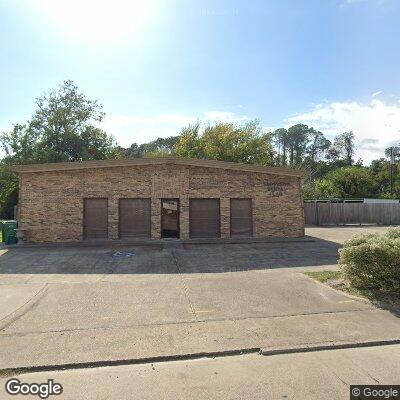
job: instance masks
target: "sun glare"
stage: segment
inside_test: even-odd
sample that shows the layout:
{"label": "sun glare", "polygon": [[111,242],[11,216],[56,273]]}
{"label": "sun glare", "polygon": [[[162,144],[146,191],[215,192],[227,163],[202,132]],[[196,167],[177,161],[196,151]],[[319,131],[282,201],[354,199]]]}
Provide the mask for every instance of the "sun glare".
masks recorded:
{"label": "sun glare", "polygon": [[41,14],[41,18],[47,19],[56,29],[69,36],[73,36],[80,40],[99,41],[114,41],[133,36],[141,29],[155,11],[154,0],[70,0],[33,0],[32,3],[37,11]]}

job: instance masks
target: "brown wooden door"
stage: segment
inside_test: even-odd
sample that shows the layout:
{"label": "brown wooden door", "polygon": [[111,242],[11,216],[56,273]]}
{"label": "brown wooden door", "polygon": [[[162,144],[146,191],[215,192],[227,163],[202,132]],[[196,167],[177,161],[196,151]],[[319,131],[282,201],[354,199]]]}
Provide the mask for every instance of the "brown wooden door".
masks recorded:
{"label": "brown wooden door", "polygon": [[190,199],[189,219],[190,221],[190,238],[215,238],[220,237],[220,199]]}
{"label": "brown wooden door", "polygon": [[84,200],[84,219],[83,223],[84,227],[84,239],[108,239],[108,199],[104,198],[89,198]]}
{"label": "brown wooden door", "polygon": [[120,238],[151,238],[151,200],[144,198],[131,198],[129,199],[119,199],[119,234]]}
{"label": "brown wooden door", "polygon": [[231,199],[230,206],[230,215],[231,237],[251,237],[253,234],[252,207],[252,199]]}

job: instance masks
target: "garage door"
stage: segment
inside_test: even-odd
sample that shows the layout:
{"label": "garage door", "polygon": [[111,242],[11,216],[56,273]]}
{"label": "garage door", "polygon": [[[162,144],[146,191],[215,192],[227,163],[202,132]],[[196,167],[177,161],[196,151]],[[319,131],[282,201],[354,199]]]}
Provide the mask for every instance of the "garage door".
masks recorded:
{"label": "garage door", "polygon": [[231,237],[250,237],[253,235],[252,218],[252,199],[231,199],[230,207],[231,225]]}
{"label": "garage door", "polygon": [[190,226],[190,238],[211,238],[220,237],[220,199],[190,199],[190,208],[189,212]]}
{"label": "garage door", "polygon": [[94,198],[90,199],[84,199],[84,219],[83,223],[84,227],[84,239],[104,239],[108,238],[108,199],[102,198]]}
{"label": "garage door", "polygon": [[119,199],[119,232],[120,238],[149,238],[151,235],[151,200],[143,198],[132,198],[128,199]]}

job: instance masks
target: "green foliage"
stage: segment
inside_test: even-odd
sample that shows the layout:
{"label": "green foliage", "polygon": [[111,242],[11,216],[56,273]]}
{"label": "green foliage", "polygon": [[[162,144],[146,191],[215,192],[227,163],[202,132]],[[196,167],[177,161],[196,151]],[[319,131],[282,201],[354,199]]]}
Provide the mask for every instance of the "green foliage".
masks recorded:
{"label": "green foliage", "polygon": [[[319,161],[315,163],[312,178],[318,177],[320,178],[315,180],[311,179],[303,185],[303,194],[305,199],[325,198],[352,197],[400,198],[400,174],[394,172],[393,196],[390,192],[390,164],[388,160],[383,158],[372,161],[370,167],[364,167],[357,162],[353,167],[343,169],[347,163],[345,160],[338,160],[329,162],[323,161]],[[400,169],[400,164],[394,167],[395,171]]]}
{"label": "green foliage", "polygon": [[14,174],[5,166],[0,164],[0,218],[13,218],[14,214],[14,205],[16,205],[18,200],[18,177]]}
{"label": "green foliage", "polygon": [[181,157],[190,158],[205,158],[205,155],[202,142],[201,141],[201,126],[200,122],[196,122],[198,123],[188,125],[188,126],[183,128],[181,131],[179,140],[175,147],[175,151],[177,156]]}
{"label": "green foliage", "polygon": [[[272,135],[277,152],[276,163],[279,165],[301,166],[308,169],[312,178],[318,178],[323,175],[318,174],[318,164],[323,162],[324,157],[332,163],[341,162],[342,166],[347,165],[351,165],[354,151],[354,136],[351,132],[342,134],[337,136],[333,144],[325,137],[323,133],[303,124],[296,124],[287,129],[281,128],[274,131]],[[349,156],[351,160],[349,163]]]}
{"label": "green foliage", "polygon": [[0,138],[0,143],[7,155],[2,162],[17,164],[91,160],[110,158],[117,158],[119,155],[113,138],[94,125],[101,122],[104,116],[101,105],[96,101],[90,100],[80,93],[72,81],[66,81],[56,90],[52,90],[36,100],[37,108],[32,117],[25,125],[15,124],[11,132],[3,133]]}
{"label": "green foliage", "polygon": [[[320,198],[343,197],[349,197],[358,196],[365,192],[362,187],[369,188],[368,182],[363,181],[360,187],[356,187],[350,182],[348,186],[343,182],[338,182],[343,174],[343,171],[336,176],[328,176],[333,172],[345,166],[350,166],[354,164],[354,134],[351,132],[346,132],[336,136],[333,143],[326,138],[323,133],[303,124],[296,124],[287,129],[283,128],[279,128],[272,133],[274,144],[277,150],[277,155],[275,161],[276,165],[301,167],[308,171],[308,177],[303,187],[303,195],[305,199]],[[368,197],[372,195],[373,191],[366,193]],[[361,161],[355,164],[361,166]]]}
{"label": "green foliage", "polygon": [[396,162],[400,162],[400,146],[393,146],[385,149],[385,153],[386,157],[391,158],[392,158],[392,156],[395,161]]}
{"label": "green foliage", "polygon": [[397,229],[392,228],[391,230],[390,228],[386,234],[387,237],[391,239],[400,239],[400,229],[397,228]]}
{"label": "green foliage", "polygon": [[304,166],[310,173],[310,177],[312,181],[324,178],[328,174],[342,167],[348,166],[344,160],[331,161],[319,160],[312,164],[307,164]]}
{"label": "green foliage", "polygon": [[304,200],[312,200],[317,198],[315,190],[315,186],[312,182],[308,181],[305,181],[302,186],[302,196]]}
{"label": "green foliage", "polygon": [[310,138],[310,130],[308,126],[303,124],[296,124],[289,128],[287,132],[288,139],[289,155],[289,166],[297,165],[301,165],[301,163],[304,158]]}
{"label": "green foliage", "polygon": [[344,277],[350,282],[351,286],[361,289],[376,289],[386,291],[392,291],[400,294],[400,228],[383,235],[373,234],[360,236],[352,239],[346,242],[340,252],[340,257],[339,264]]}
{"label": "green foliage", "polygon": [[371,196],[374,190],[374,183],[371,175],[368,169],[363,167],[354,166],[352,167],[342,167],[330,173],[323,179],[315,183],[315,191],[318,197],[323,197],[327,198],[331,197],[348,198],[362,198]]}
{"label": "green foliage", "polygon": [[334,161],[341,159],[345,160],[347,165],[349,166],[353,165],[354,159],[355,148],[354,141],[355,138],[353,132],[345,132],[335,137],[334,142],[329,151],[329,158]]}
{"label": "green foliage", "polygon": [[167,150],[158,150],[154,151],[150,151],[146,153],[145,153],[143,157],[148,158],[164,158],[171,157],[171,153]]}
{"label": "green foliage", "polygon": [[17,203],[18,195],[18,184],[16,176],[8,171],[6,166],[10,164],[21,164],[71,161],[94,160],[119,157],[119,149],[115,146],[114,139],[96,126],[103,118],[102,106],[96,101],[92,101],[85,97],[71,81],[65,81],[57,90],[53,90],[36,100],[36,109],[31,119],[25,124],[16,124],[10,132],[4,132],[0,137],[0,145],[6,154],[0,165],[0,215],[4,217],[13,217],[13,206]]}
{"label": "green foliage", "polygon": [[165,138],[159,138],[153,141],[139,145],[137,143],[133,143],[129,148],[119,148],[121,156],[124,158],[136,158],[150,156],[156,156],[163,157],[170,156],[174,155],[175,151],[175,145],[179,140],[181,136],[173,136]]}
{"label": "green foliage", "polygon": [[[129,148],[118,147],[112,137],[96,126],[104,117],[101,104],[80,93],[72,81],[66,81],[56,90],[52,90],[36,100],[37,107],[31,119],[25,124],[15,124],[11,130],[0,135],[0,146],[6,152],[1,165],[71,161],[92,160],[112,158],[161,157],[175,156],[189,158],[211,159],[262,165],[278,165],[304,168],[308,173],[303,188],[305,199],[322,198],[381,197],[385,198],[400,197],[400,174],[394,174],[393,196],[390,192],[390,163],[383,158],[372,162],[371,167],[362,167],[362,161],[354,162],[354,133],[345,132],[336,136],[332,143],[320,131],[303,124],[297,124],[287,128],[280,128],[271,133],[265,133],[257,120],[239,124],[221,122],[212,124],[194,123],[183,128],[179,135],[161,138],[142,144],[133,143]],[[10,174],[3,174],[1,179],[0,213],[10,212],[18,194],[15,177]],[[398,145],[394,150],[395,159],[399,162],[400,153]]]}
{"label": "green foliage", "polygon": [[263,165],[272,165],[274,154],[271,141],[271,135],[264,133],[258,121],[252,121],[241,125],[220,122],[213,124],[206,124],[203,130],[200,123],[190,125],[182,130],[179,142],[176,145],[175,149],[177,157],[194,158],[200,158]]}
{"label": "green foliage", "polygon": [[308,134],[310,142],[307,149],[307,156],[305,160],[305,163],[310,165],[311,168],[315,169],[315,164],[319,158],[323,156],[330,147],[332,143],[327,139],[326,139],[323,133],[319,131],[317,131],[313,128],[309,128]]}
{"label": "green foliage", "polygon": [[319,199],[330,198],[340,198],[342,193],[341,194],[340,188],[337,187],[333,181],[328,178],[327,179],[323,179],[316,182],[315,187],[314,194],[315,192],[315,198],[321,198]]}

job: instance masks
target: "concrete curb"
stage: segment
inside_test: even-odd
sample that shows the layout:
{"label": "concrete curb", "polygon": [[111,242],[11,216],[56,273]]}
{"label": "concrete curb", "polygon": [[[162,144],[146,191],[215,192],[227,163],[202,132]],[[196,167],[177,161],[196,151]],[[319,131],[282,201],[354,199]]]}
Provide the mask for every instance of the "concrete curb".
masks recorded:
{"label": "concrete curb", "polygon": [[134,246],[171,246],[179,244],[182,245],[200,245],[204,244],[209,245],[247,244],[263,243],[267,244],[284,243],[288,244],[293,243],[313,243],[317,241],[313,238],[305,236],[306,237],[292,238],[278,238],[260,239],[256,238],[248,239],[232,239],[228,238],[208,239],[190,239],[182,240],[178,239],[172,240],[167,239],[137,240],[132,240],[128,241],[122,240],[108,240],[67,242],[29,243],[10,245],[0,245],[0,249],[43,249],[66,248],[80,247],[87,248],[102,248]]}
{"label": "concrete curb", "polygon": [[28,373],[41,372],[46,372],[77,369],[97,368],[104,367],[129,365],[146,364],[150,364],[163,362],[180,361],[193,360],[207,358],[216,358],[249,354],[260,354],[261,348],[243,348],[245,349],[240,349],[212,352],[205,352],[176,355],[171,355],[150,357],[133,359],[111,360],[89,362],[73,363],[54,365],[31,366],[0,369],[0,377],[5,377]]}
{"label": "concrete curb", "polygon": [[131,365],[148,364],[178,361],[185,361],[209,358],[217,358],[238,356],[252,354],[257,354],[265,356],[291,354],[332,350],[348,349],[395,345],[400,344],[400,339],[387,339],[389,340],[372,341],[356,342],[305,344],[294,346],[284,346],[280,348],[269,349],[253,348],[248,348],[211,352],[204,352],[174,355],[159,356],[133,359],[109,360],[90,362],[71,363],[55,365],[50,365],[30,366],[0,369],[0,377],[6,377],[39,372],[46,372],[70,370],[96,368]]}
{"label": "concrete curb", "polygon": [[268,356],[272,355],[289,354],[322,351],[331,350],[348,349],[368,347],[374,347],[388,345],[395,345],[400,344],[400,339],[396,338],[396,339],[381,340],[375,341],[353,342],[341,342],[343,343],[334,342],[330,343],[302,344],[295,346],[283,346],[279,348],[268,349],[268,348],[261,349],[261,355]]}

